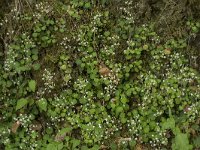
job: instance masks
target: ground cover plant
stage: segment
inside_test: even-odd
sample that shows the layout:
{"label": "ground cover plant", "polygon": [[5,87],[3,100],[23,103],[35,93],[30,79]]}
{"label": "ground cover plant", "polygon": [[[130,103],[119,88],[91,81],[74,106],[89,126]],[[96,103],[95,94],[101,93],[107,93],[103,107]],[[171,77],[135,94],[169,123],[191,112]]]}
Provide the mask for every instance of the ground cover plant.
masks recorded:
{"label": "ground cover plant", "polygon": [[[46,0],[42,1],[16,1],[10,4],[10,10],[4,14],[0,23],[0,90],[0,149],[11,150],[79,150],[96,150],[101,149],[110,150],[133,150],[154,149],[191,150],[200,148],[200,90],[199,43],[200,23],[199,16],[189,9],[198,10],[199,3],[195,1],[184,1],[179,4],[174,1],[162,1],[162,3],[154,1],[144,2],[139,1],[101,0],[96,1],[82,0],[69,0],[57,1]],[[172,12],[173,9],[161,10],[163,3],[165,8],[176,8],[178,12]],[[183,13],[184,4],[190,13]],[[169,14],[174,14],[166,23]],[[156,15],[155,9],[161,15]]]}

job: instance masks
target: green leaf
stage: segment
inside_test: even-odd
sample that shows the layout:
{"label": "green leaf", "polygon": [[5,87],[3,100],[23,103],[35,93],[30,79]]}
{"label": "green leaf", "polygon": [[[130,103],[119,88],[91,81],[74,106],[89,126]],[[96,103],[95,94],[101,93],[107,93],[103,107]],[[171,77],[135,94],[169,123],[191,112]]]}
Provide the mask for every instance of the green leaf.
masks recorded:
{"label": "green leaf", "polygon": [[55,144],[50,144],[52,143],[48,144],[46,150],[57,150],[57,145]]}
{"label": "green leaf", "polygon": [[60,67],[62,70],[66,70],[67,68],[67,66],[65,64]]}
{"label": "green leaf", "polygon": [[196,147],[200,147],[200,136],[199,136],[193,140],[193,142],[195,146]]}
{"label": "green leaf", "polygon": [[36,81],[34,80],[30,80],[28,84],[29,84],[29,89],[30,87],[31,91],[35,92],[36,86]]}
{"label": "green leaf", "polygon": [[123,112],[123,107],[118,106],[116,109],[116,114],[118,117],[119,113]]}
{"label": "green leaf", "polygon": [[100,149],[100,146],[96,145],[95,145],[89,150],[96,150]]}
{"label": "green leaf", "polygon": [[21,99],[17,101],[16,111],[17,110],[18,110],[25,106],[26,104],[27,106],[28,100],[27,99],[21,98]]}
{"label": "green leaf", "polygon": [[46,111],[47,109],[47,100],[43,98],[43,99],[38,100],[37,103],[38,107],[42,110]]}
{"label": "green leaf", "polygon": [[35,39],[38,35],[38,33],[33,33],[32,35]]}
{"label": "green leaf", "polygon": [[189,144],[189,140],[187,136],[187,134],[182,133],[178,133],[175,137],[175,138],[172,144],[172,150],[192,150],[193,146]]}
{"label": "green leaf", "polygon": [[60,30],[59,28],[59,30],[62,34],[65,30],[61,28]]}
{"label": "green leaf", "polygon": [[87,146],[83,145],[81,148],[81,150],[88,150],[89,148]]}
{"label": "green leaf", "polygon": [[125,104],[129,101],[128,100],[124,94],[122,95],[121,96],[121,101],[124,105]]}
{"label": "green leaf", "polygon": [[63,148],[63,143],[61,143],[57,145],[57,150],[62,150]]}
{"label": "green leaf", "polygon": [[109,33],[111,32],[107,31],[103,33],[105,34],[104,35],[107,37],[111,34]]}
{"label": "green leaf", "polygon": [[32,59],[34,60],[38,60],[38,56],[36,55],[32,55]]}
{"label": "green leaf", "polygon": [[135,147],[136,143],[136,141],[135,140],[131,140],[129,143],[130,147]]}
{"label": "green leaf", "polygon": [[85,8],[89,9],[91,6],[92,5],[88,2],[86,3],[85,4]]}
{"label": "green leaf", "polygon": [[71,140],[72,145],[72,149],[75,149],[79,144],[80,146],[80,140],[72,139],[74,140]]}
{"label": "green leaf", "polygon": [[61,129],[59,133],[58,132],[55,138],[56,141],[63,141],[65,138],[67,134],[68,133],[72,131],[72,128],[69,127]]}
{"label": "green leaf", "polygon": [[33,67],[34,70],[39,70],[40,68],[40,64],[34,64]]}
{"label": "green leaf", "polygon": [[29,106],[33,105],[35,101],[32,99],[30,99],[29,102]]}
{"label": "green leaf", "polygon": [[63,135],[72,131],[72,128],[68,127],[69,128],[65,128],[61,129],[62,130],[58,133],[61,135]]}
{"label": "green leaf", "polygon": [[110,146],[111,150],[117,150],[117,144],[113,142],[113,143],[110,144]]}
{"label": "green leaf", "polygon": [[171,117],[169,118],[162,124],[162,128],[163,130],[170,129],[174,130],[175,128],[175,122],[174,118]]}

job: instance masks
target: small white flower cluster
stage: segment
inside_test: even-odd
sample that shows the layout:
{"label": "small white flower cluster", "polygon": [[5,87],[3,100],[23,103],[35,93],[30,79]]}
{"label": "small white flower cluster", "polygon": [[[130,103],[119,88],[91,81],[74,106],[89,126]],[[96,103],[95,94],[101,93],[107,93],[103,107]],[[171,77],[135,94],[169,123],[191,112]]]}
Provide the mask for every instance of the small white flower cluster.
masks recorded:
{"label": "small white flower cluster", "polygon": [[195,102],[197,103],[194,103],[190,106],[186,108],[185,108],[184,112],[188,117],[190,122],[194,122],[195,120],[199,115],[200,114],[199,111],[200,102]]}
{"label": "small white flower cluster", "polygon": [[44,87],[45,85],[44,91],[48,92],[46,93],[51,93],[51,92],[55,87],[54,79],[55,73],[51,73],[48,69],[45,68],[42,76],[42,80],[44,81]]}
{"label": "small white flower cluster", "polygon": [[[14,22],[19,20],[21,13],[16,7],[13,7],[10,11],[9,15],[5,15],[4,17],[5,18],[1,20],[0,23],[0,28],[1,26],[4,27],[9,26],[14,23]],[[9,31],[7,34],[8,35],[10,35]],[[14,32],[13,30],[12,32]]]}
{"label": "small white flower cluster", "polygon": [[28,133],[29,128],[28,130],[28,127],[31,123],[33,119],[33,115],[29,114],[31,115],[25,114],[21,114],[17,117],[14,117],[13,119],[16,123],[17,121],[20,122],[20,125],[25,128],[25,129]]}
{"label": "small white flower cluster", "polygon": [[43,14],[47,14],[52,11],[52,7],[50,6],[48,2],[39,2],[41,3],[36,3],[36,5],[35,6],[37,11]]}
{"label": "small white flower cluster", "polygon": [[48,5],[50,4],[46,2],[39,2],[41,3],[36,3],[35,7],[36,7],[35,11],[33,13],[33,17],[35,18],[33,23],[35,24],[38,23],[39,20],[43,18],[42,17],[50,14],[53,13],[53,9],[52,6]]}
{"label": "small white flower cluster", "polygon": [[120,37],[118,35],[115,35],[107,37],[107,41],[108,40],[113,42],[113,45],[110,47],[119,46],[121,44],[119,43]]}
{"label": "small white flower cluster", "polygon": [[158,85],[157,81],[157,77],[155,75],[151,74],[147,75],[149,76],[146,76],[144,83],[145,87],[147,87],[147,89],[152,89],[150,88],[154,87]]}
{"label": "small white flower cluster", "polygon": [[133,2],[134,1],[127,0],[129,1],[125,1],[125,6],[118,8],[124,12],[122,13],[126,13],[125,14],[123,17],[128,21],[130,22],[128,23],[134,23],[134,18],[132,13],[131,12],[132,8],[133,10],[133,4],[132,6]]}
{"label": "small white flower cluster", "polygon": [[19,147],[19,148],[23,150],[24,149],[29,149],[34,150],[38,148],[38,141],[35,140],[35,135],[38,135],[37,132],[33,131],[30,135],[29,133],[20,141],[22,142],[18,145]]}
{"label": "small white flower cluster", "polygon": [[156,112],[152,115],[156,117],[162,116],[163,112],[163,110],[156,110]]}
{"label": "small white flower cluster", "polygon": [[[122,129],[122,127],[118,127],[116,122],[116,118],[110,117],[109,115],[103,120],[99,120],[90,122],[86,124],[81,125],[85,127],[82,128],[86,130],[82,130],[82,134],[86,141],[87,140],[91,139],[95,142],[100,142],[102,138],[103,139],[109,139],[109,137],[113,135],[116,131],[118,131]],[[98,119],[97,117],[96,119]]]}
{"label": "small white flower cluster", "polygon": [[[87,36],[84,30],[83,32],[83,29],[79,29],[78,34],[77,40],[75,41],[77,41],[79,46],[86,46],[84,47],[88,46],[88,42],[86,38]],[[81,49],[78,49],[78,51],[81,51]]]}
{"label": "small white flower cluster", "polygon": [[114,83],[118,83],[118,81],[114,79],[116,78],[114,77],[109,77],[111,78],[104,77],[102,78],[106,83],[108,80],[109,84],[104,87],[105,94],[106,93],[110,95],[112,95],[116,90],[117,86],[118,85]]}
{"label": "small white flower cluster", "polygon": [[15,7],[13,7],[10,12],[12,16],[11,15],[12,19],[17,20],[19,20],[20,16],[19,16],[21,12]]}
{"label": "small white flower cluster", "polygon": [[111,59],[112,59],[115,54],[116,54],[116,49],[117,51],[119,44],[120,46],[119,40],[119,36],[117,35],[113,35],[108,37],[105,39],[107,40],[103,40],[104,44],[102,50],[101,48],[100,53],[102,56],[102,60],[106,61],[108,58]]}
{"label": "small white flower cluster", "polygon": [[91,24],[93,27],[93,29],[91,30],[94,34],[95,33],[98,31],[98,26],[101,26],[102,24],[101,17],[102,19],[103,14],[99,12],[95,15],[94,14],[93,20],[92,18]]}
{"label": "small white flower cluster", "polygon": [[63,96],[59,96],[58,98],[58,96],[54,96],[54,98],[51,102],[52,105],[56,108],[66,109],[65,108],[65,106],[67,110],[69,108],[67,104],[69,103],[66,103],[67,99]]}
{"label": "small white flower cluster", "polygon": [[[24,61],[23,65],[26,66],[30,66],[32,64],[31,51],[35,46],[35,44],[34,43],[26,33],[23,33],[22,36],[24,38],[21,38],[17,41],[21,42],[17,45],[13,44],[8,45],[8,50],[6,54],[6,59],[4,63],[4,69],[7,71],[11,71],[13,69],[14,72],[17,72],[17,69],[23,64],[19,64],[18,61],[19,57],[22,63],[22,61],[23,60]],[[20,56],[21,55],[23,56]],[[19,66],[16,66],[17,65]]]}
{"label": "small white flower cluster", "polygon": [[3,21],[5,20],[1,20],[0,22],[0,26],[1,28],[4,24]]}
{"label": "small white flower cluster", "polygon": [[10,143],[10,139],[8,137],[9,133],[10,135],[11,130],[7,127],[3,128],[0,128],[0,136],[1,142],[5,144],[9,144]]}
{"label": "small white flower cluster", "polygon": [[9,128],[5,127],[6,128],[1,128],[0,131],[1,131],[0,134],[0,138],[3,138],[6,134],[10,134],[11,130]]}
{"label": "small white flower cluster", "polygon": [[134,118],[130,120],[127,120],[127,124],[128,130],[132,137],[133,138],[136,140],[139,138],[139,132],[142,130],[141,121],[139,117],[139,115],[135,115],[137,116],[134,116]]}
{"label": "small white flower cluster", "polygon": [[86,92],[86,87],[88,86],[89,82],[87,79],[82,78],[78,78],[74,83],[74,86],[77,91],[83,94],[87,93]]}
{"label": "small white flower cluster", "polygon": [[160,146],[163,145],[167,145],[168,143],[168,139],[166,137],[166,133],[165,132],[160,130],[160,128],[158,128],[157,133],[154,134],[153,132],[150,142],[149,140],[149,144],[150,143],[152,147],[156,147],[156,148],[160,149]]}
{"label": "small white flower cluster", "polygon": [[5,138],[3,142],[5,145],[10,143],[11,142],[9,138]]}
{"label": "small white flower cluster", "polygon": [[[115,55],[115,53],[114,49],[115,51],[114,47],[103,46],[105,47],[101,50],[101,54],[102,54],[108,57],[110,56],[111,57]],[[104,58],[104,57],[103,56],[103,58]]]}
{"label": "small white flower cluster", "polygon": [[33,141],[35,142],[31,141],[30,149],[33,150],[38,149],[38,145],[37,141]]}
{"label": "small white flower cluster", "polygon": [[[77,115],[75,111],[75,106],[74,105],[69,97],[65,97],[61,95],[59,96],[54,96],[53,100],[49,102],[51,103],[51,105],[56,109],[52,112],[48,114],[50,114],[50,118],[52,122],[52,125],[54,125],[58,122],[63,122],[61,121],[67,120],[73,125],[80,124],[75,121],[79,121],[78,120],[76,116]],[[74,110],[72,110],[73,108]]]}
{"label": "small white flower cluster", "polygon": [[4,68],[6,71],[10,71],[16,63],[15,60],[15,59],[17,56],[17,55],[14,50],[10,45],[8,48],[7,55],[6,53],[7,57],[6,60],[4,62]]}
{"label": "small white flower cluster", "polygon": [[66,36],[67,37],[65,37],[61,40],[60,45],[63,46],[64,49],[69,50],[73,49],[73,51],[76,47],[72,45],[69,44],[73,41],[76,41],[76,39],[77,41],[76,36],[72,36],[71,38]]}
{"label": "small white flower cluster", "polygon": [[73,113],[67,113],[68,117],[67,116],[67,121],[69,121],[71,125],[73,125],[75,127],[80,127],[81,125],[80,115],[79,114],[75,114],[75,112],[71,112]]}
{"label": "small white flower cluster", "polygon": [[[60,43],[60,45],[66,47],[64,46],[69,46],[67,44],[68,41],[70,44],[71,40],[71,39],[66,36],[67,37],[64,37]],[[68,47],[65,48],[67,49]]]}

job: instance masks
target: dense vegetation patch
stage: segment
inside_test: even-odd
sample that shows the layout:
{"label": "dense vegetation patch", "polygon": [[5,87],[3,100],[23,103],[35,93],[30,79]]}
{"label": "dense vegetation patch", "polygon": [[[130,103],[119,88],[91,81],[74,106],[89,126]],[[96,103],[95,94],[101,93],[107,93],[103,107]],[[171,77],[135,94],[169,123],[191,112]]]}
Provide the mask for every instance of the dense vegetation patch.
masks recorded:
{"label": "dense vegetation patch", "polygon": [[174,30],[179,31],[180,27],[170,30],[174,34],[167,36],[168,30],[162,29],[160,22],[152,21],[147,14],[137,12],[136,4],[140,7],[141,2],[123,1],[82,1],[74,0],[59,2],[47,0],[40,2],[34,2],[30,5],[28,1],[14,5],[9,13],[4,15],[4,19],[0,23],[1,38],[0,63],[0,148],[8,150],[29,149],[66,150],[109,149],[113,150],[118,149],[159,149],[188,150],[200,148],[200,126],[200,81],[199,66],[197,62],[198,52],[197,40],[200,29],[200,22],[190,17],[181,20],[183,33],[177,34]]}

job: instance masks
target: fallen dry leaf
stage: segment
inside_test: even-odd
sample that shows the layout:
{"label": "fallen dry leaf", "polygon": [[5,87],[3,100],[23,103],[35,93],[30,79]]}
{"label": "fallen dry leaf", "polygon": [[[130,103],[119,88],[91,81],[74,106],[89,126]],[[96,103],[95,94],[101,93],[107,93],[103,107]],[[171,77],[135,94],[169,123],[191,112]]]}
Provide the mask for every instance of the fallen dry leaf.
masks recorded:
{"label": "fallen dry leaf", "polygon": [[164,50],[164,53],[168,55],[171,54],[171,49],[167,48]]}
{"label": "fallen dry leaf", "polygon": [[13,132],[11,133],[16,133],[18,128],[19,128],[19,127],[21,123],[18,121],[16,121],[12,126],[11,131]]}
{"label": "fallen dry leaf", "polygon": [[137,144],[135,148],[137,150],[142,150],[142,145],[138,144]]}
{"label": "fallen dry leaf", "polygon": [[107,76],[110,72],[110,70],[106,67],[100,67],[99,71],[100,75],[105,76]]}
{"label": "fallen dry leaf", "polygon": [[194,137],[197,135],[195,130],[191,128],[189,130],[190,134]]}
{"label": "fallen dry leaf", "polygon": [[100,147],[101,150],[104,150],[108,149],[108,146],[102,145]]}

